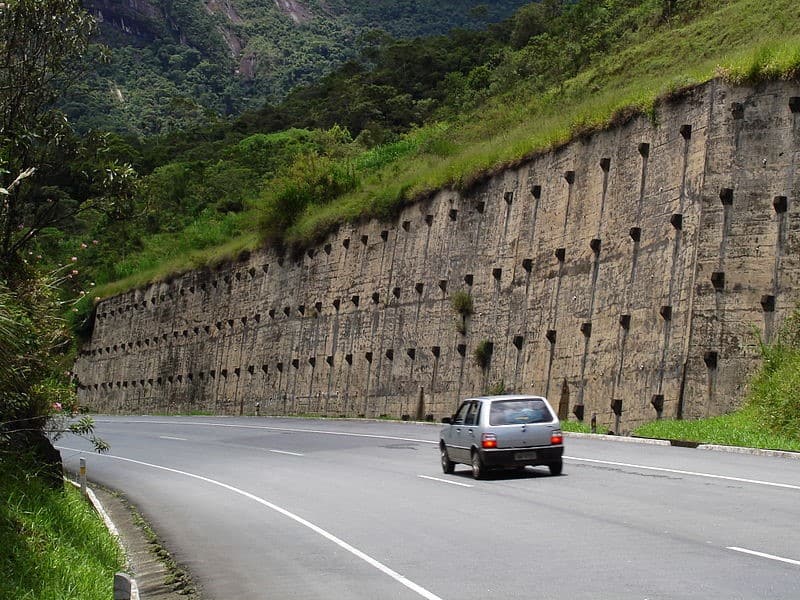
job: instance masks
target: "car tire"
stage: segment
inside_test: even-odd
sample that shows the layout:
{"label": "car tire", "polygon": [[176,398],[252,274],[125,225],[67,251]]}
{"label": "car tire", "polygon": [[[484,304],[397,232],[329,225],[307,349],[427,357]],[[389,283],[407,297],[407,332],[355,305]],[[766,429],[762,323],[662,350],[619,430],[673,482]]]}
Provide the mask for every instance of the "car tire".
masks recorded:
{"label": "car tire", "polygon": [[557,462],[553,462],[548,465],[551,475],[556,476],[561,475],[563,468],[563,462],[560,458]]}
{"label": "car tire", "polygon": [[443,442],[440,446],[441,463],[443,474],[452,474],[454,471],[455,463],[449,459],[449,456],[446,447]]}
{"label": "car tire", "polygon": [[472,474],[474,479],[479,480],[484,478],[486,469],[480,456],[480,454],[477,450],[473,450],[472,453],[471,458]]}

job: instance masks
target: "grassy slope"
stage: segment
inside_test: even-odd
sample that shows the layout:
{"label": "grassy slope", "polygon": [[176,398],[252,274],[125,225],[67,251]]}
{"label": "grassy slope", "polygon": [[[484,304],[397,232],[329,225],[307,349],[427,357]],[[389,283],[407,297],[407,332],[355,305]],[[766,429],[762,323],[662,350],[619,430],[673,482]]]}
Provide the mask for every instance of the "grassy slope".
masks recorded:
{"label": "grassy slope", "polygon": [[[654,35],[648,31],[620,52],[598,60],[560,89],[529,99],[525,83],[481,108],[479,112],[440,133],[441,147],[451,151],[423,153],[392,166],[392,173],[379,172],[357,192],[310,213],[289,232],[289,240],[301,243],[313,238],[332,223],[361,214],[381,214],[384,202],[399,199],[407,201],[443,186],[462,187],[482,173],[540,151],[566,143],[579,132],[608,126],[618,114],[632,107],[643,112],[650,112],[658,98],[682,87],[702,83],[718,75],[740,80],[764,70],[767,76],[780,76],[800,64],[800,5],[789,0],[777,0],[768,6],[757,0],[739,0],[728,4],[689,24],[661,30]],[[763,67],[751,73],[753,65]]]}
{"label": "grassy slope", "polygon": [[4,474],[0,481],[0,597],[18,600],[105,600],[112,597],[113,574],[123,568],[122,553],[116,541],[111,536],[97,515],[75,489],[70,484],[59,490],[49,489],[36,479],[21,474],[15,475],[13,468],[0,460]]}
{"label": "grassy slope", "polygon": [[[312,205],[286,233],[287,242],[300,245],[310,244],[340,223],[366,217],[391,215],[398,205],[410,202],[444,186],[465,187],[485,174],[537,152],[562,145],[580,133],[612,125],[615,119],[631,110],[649,114],[661,96],[721,76],[736,82],[795,75],[800,61],[800,5],[789,0],[776,0],[768,5],[758,0],[731,0],[687,24],[674,24],[627,33],[621,40],[617,52],[595,57],[581,74],[544,94],[532,94],[525,79],[487,102],[480,110],[462,117],[458,122],[432,124],[410,133],[405,140],[406,149],[397,158],[361,172],[361,183],[356,191],[321,206]],[[242,219],[246,233],[238,239],[221,239],[221,245],[194,253],[187,241],[168,243],[164,249],[143,252],[131,278],[101,288],[100,296],[108,296],[201,265],[232,258],[240,251],[260,245],[255,225],[260,210],[256,207]],[[171,256],[160,263],[159,254]]]}
{"label": "grassy slope", "polygon": [[762,424],[754,407],[750,405],[743,409],[727,415],[692,421],[665,420],[648,423],[636,429],[633,433],[638,436],[654,438],[684,440],[709,444],[769,449],[800,451],[800,436],[784,435],[772,432]]}

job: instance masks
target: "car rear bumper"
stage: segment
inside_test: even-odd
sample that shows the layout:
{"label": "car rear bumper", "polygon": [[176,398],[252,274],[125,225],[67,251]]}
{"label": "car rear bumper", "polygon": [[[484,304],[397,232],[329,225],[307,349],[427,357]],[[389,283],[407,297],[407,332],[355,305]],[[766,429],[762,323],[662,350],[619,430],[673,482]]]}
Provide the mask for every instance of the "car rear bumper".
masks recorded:
{"label": "car rear bumper", "polygon": [[561,460],[563,455],[563,446],[549,446],[545,447],[505,449],[480,450],[480,454],[484,464],[487,467],[509,467],[531,465],[547,465]]}

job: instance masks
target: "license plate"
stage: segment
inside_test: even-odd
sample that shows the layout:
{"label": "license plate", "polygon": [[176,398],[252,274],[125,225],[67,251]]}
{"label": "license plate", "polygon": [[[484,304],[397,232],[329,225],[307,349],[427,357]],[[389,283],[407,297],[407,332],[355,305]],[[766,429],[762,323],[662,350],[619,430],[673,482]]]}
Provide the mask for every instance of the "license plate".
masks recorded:
{"label": "license plate", "polygon": [[537,455],[536,451],[528,451],[524,452],[517,452],[514,456],[515,460],[529,460],[536,459]]}

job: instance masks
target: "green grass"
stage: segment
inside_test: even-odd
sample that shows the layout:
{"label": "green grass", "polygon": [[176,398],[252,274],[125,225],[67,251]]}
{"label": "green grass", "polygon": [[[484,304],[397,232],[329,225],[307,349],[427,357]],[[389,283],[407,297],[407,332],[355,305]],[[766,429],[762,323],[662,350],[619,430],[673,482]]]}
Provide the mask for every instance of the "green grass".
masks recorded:
{"label": "green grass", "polygon": [[142,264],[148,265],[137,271],[132,269],[131,274],[123,279],[98,286],[93,294],[100,298],[106,298],[145,286],[156,281],[160,281],[188,270],[234,261],[244,252],[251,251],[259,246],[258,237],[253,233],[246,233],[229,240],[222,244],[197,250],[182,244],[166,242],[164,247],[160,247],[155,253],[168,257],[162,262],[150,261],[151,256],[142,256]]}
{"label": "green grass", "polygon": [[573,421],[565,420],[560,422],[561,427],[562,431],[566,432],[577,433],[591,433],[591,428],[588,424],[577,421]]}
{"label": "green grass", "polygon": [[0,598],[20,600],[107,600],[113,596],[113,574],[123,569],[123,557],[120,548],[91,507],[71,485],[51,490],[34,477],[28,477],[14,470],[9,460],[0,460],[4,475],[0,480]]}
{"label": "green grass", "polygon": [[717,417],[695,420],[664,420],[652,422],[639,427],[633,431],[633,435],[642,437],[683,440],[709,444],[767,449],[800,451],[800,438],[786,436],[772,432],[762,424],[754,408],[748,407],[733,413]]}

